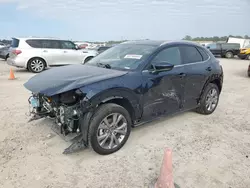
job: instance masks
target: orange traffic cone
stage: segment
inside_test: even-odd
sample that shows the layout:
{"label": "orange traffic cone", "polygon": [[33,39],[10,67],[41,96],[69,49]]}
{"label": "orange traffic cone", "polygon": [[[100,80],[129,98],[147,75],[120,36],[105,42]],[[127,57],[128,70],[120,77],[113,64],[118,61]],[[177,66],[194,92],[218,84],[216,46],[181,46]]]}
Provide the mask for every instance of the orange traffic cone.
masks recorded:
{"label": "orange traffic cone", "polygon": [[164,156],[162,165],[160,175],[154,187],[157,188],[175,188],[173,179],[172,164],[172,150],[170,149],[166,149],[164,153]]}
{"label": "orange traffic cone", "polygon": [[14,73],[12,69],[10,69],[9,81],[10,80],[14,80],[15,78]]}

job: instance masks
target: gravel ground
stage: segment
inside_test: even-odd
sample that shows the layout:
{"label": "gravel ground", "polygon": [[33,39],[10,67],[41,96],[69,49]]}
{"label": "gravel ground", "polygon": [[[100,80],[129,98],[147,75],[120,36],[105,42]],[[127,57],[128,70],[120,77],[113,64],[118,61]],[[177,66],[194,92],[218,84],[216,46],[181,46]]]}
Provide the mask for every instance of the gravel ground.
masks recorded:
{"label": "gravel ground", "polygon": [[50,127],[52,123],[48,120],[40,120],[27,124],[28,119],[27,115],[28,109],[27,100],[30,94],[23,86],[24,82],[33,75],[25,70],[13,68],[17,80],[8,80],[9,68],[4,61],[0,61],[0,95],[1,103],[0,118],[2,122],[0,126],[0,187],[7,188],[78,188],[93,187],[124,188],[147,187],[158,177],[163,156],[163,152],[166,147],[173,149],[174,181],[182,188],[250,188],[250,113],[249,109],[250,105],[250,79],[245,75],[249,61],[239,60],[231,60],[221,59],[225,75],[223,90],[217,110],[211,116],[205,116],[190,112],[181,114],[133,129],[129,140],[121,150],[109,156],[101,156],[88,149],[71,155],[63,155],[62,152],[69,144],[53,132]]}

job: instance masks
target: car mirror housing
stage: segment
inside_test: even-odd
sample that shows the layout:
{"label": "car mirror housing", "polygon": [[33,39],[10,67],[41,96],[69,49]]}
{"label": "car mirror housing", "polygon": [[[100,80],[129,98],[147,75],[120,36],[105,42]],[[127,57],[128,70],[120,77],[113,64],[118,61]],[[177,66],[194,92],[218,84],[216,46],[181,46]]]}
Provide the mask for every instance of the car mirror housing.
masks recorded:
{"label": "car mirror housing", "polygon": [[167,62],[158,62],[160,63],[156,63],[153,67],[154,67],[153,73],[161,72],[168,71],[172,70],[174,67],[174,65]]}

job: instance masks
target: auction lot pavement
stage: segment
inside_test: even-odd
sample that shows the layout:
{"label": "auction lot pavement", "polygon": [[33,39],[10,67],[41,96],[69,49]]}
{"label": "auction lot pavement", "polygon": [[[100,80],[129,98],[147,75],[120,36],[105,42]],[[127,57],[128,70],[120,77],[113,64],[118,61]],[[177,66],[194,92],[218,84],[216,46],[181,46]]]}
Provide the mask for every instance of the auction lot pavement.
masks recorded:
{"label": "auction lot pavement", "polygon": [[49,125],[53,123],[49,120],[40,120],[27,123],[28,103],[29,92],[23,87],[23,83],[34,74],[21,69],[13,68],[17,80],[8,80],[10,68],[4,61],[0,61],[0,97],[1,101],[0,108],[0,188],[81,188],[90,187],[127,188],[148,187],[158,177],[162,161],[164,148],[168,147],[173,149],[174,182],[182,188],[250,188],[250,80],[247,76],[246,72],[249,62],[242,60],[234,60],[220,59],[225,74],[223,90],[221,95],[219,104],[215,112],[209,116],[200,115],[193,112],[189,112],[155,122],[133,129],[128,141],[120,151],[108,156],[101,156],[88,149],[71,155],[63,155],[62,151],[70,145],[52,131]]}

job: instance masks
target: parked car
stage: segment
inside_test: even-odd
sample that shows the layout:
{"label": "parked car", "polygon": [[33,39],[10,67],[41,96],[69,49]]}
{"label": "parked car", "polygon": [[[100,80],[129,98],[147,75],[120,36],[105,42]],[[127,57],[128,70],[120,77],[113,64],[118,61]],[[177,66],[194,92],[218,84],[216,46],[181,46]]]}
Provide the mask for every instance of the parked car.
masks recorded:
{"label": "parked car", "polygon": [[0,58],[5,59],[3,60],[7,60],[7,59],[9,56],[9,50],[10,46],[6,46],[2,48],[0,48]]}
{"label": "parked car", "polygon": [[26,68],[30,71],[36,73],[42,72],[46,67],[74,64],[83,64],[98,54],[95,52],[91,52],[79,50],[76,46],[72,41],[56,39],[46,38],[13,38],[11,44],[9,57],[7,61],[8,64],[14,66],[22,68]]}
{"label": "parked car", "polygon": [[207,115],[213,113],[217,107],[223,83],[223,70],[218,61],[209,50],[196,43],[182,41],[170,42],[144,40],[146,41],[132,41],[123,43],[115,46],[97,56],[83,65],[72,65],[49,70],[35,76],[29,80],[23,85],[32,93],[29,99],[30,104],[33,108],[31,120],[42,118],[47,116],[54,117],[57,125],[63,135],[74,134],[78,135],[71,146],[65,150],[65,154],[77,148],[89,146],[96,152],[103,155],[110,154],[119,150],[126,142],[130,134],[131,128],[160,117],[195,109],[198,113]]}
{"label": "parked car", "polygon": [[6,44],[2,42],[0,42],[0,49],[7,46],[6,45]]}
{"label": "parked car", "polygon": [[240,50],[240,44],[236,43],[211,43],[206,46],[213,54],[214,55],[229,58],[233,58],[234,56],[239,54]]}
{"label": "parked car", "polygon": [[249,45],[244,48],[240,49],[240,54],[239,52],[238,56],[240,59],[245,59],[250,60],[250,45]]}

